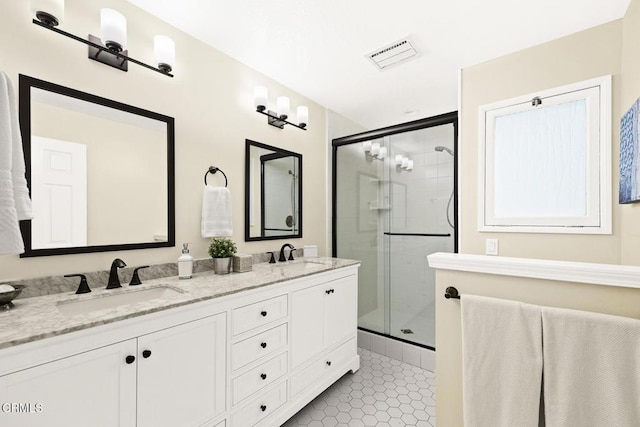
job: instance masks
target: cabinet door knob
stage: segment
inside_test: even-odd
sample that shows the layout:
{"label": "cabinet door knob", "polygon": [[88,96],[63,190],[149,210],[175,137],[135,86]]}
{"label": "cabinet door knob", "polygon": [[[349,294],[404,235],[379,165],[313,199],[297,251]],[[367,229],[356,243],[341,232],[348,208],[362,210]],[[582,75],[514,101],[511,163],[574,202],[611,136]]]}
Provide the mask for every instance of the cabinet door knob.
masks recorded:
{"label": "cabinet door knob", "polygon": [[325,292],[328,296],[331,292],[330,288],[329,290],[326,290]]}
{"label": "cabinet door knob", "polygon": [[266,342],[262,342],[260,345],[263,349],[267,347],[267,343]]}
{"label": "cabinet door knob", "polygon": [[261,380],[266,380],[267,376],[267,374],[263,373],[259,376],[263,379]]}
{"label": "cabinet door knob", "polygon": [[333,293],[335,292],[335,289],[332,289],[330,290],[332,294]]}
{"label": "cabinet door knob", "polygon": [[261,312],[260,314],[264,317],[268,316],[267,315],[267,311],[261,311]]}
{"label": "cabinet door knob", "polygon": [[261,405],[260,408],[262,412],[266,411],[267,407],[266,405]]}
{"label": "cabinet door knob", "polygon": [[144,350],[142,353],[143,358],[148,358],[151,356],[152,352],[149,350]]}
{"label": "cabinet door knob", "polygon": [[327,366],[331,366],[332,362],[330,361],[326,361]]}
{"label": "cabinet door knob", "polygon": [[125,361],[127,364],[131,364],[135,362],[135,356],[131,355],[127,355],[129,356],[126,356]]}

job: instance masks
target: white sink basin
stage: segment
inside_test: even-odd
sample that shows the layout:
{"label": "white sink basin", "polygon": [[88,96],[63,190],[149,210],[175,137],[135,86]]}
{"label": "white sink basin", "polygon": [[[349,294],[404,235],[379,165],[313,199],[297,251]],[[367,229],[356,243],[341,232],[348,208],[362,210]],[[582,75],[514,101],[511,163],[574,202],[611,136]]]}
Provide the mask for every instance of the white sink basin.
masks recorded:
{"label": "white sink basin", "polygon": [[158,286],[137,290],[130,290],[115,294],[104,294],[93,296],[81,296],[78,300],[58,302],[57,306],[58,310],[65,315],[70,315],[88,314],[95,311],[107,309],[111,309],[126,305],[129,305],[161,298],[165,298],[185,293],[178,289],[165,286]]}

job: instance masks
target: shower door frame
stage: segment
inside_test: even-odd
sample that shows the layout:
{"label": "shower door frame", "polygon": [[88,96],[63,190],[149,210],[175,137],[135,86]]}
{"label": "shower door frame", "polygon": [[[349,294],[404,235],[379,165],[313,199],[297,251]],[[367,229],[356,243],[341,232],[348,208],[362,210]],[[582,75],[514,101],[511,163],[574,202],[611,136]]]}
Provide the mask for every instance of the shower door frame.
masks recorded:
{"label": "shower door frame", "polygon": [[[332,141],[332,216],[331,220],[332,232],[332,256],[337,257],[337,156],[337,151],[339,147],[376,139],[384,138],[393,135],[425,129],[433,127],[451,124],[454,129],[453,147],[455,153],[454,160],[454,195],[453,199],[454,221],[454,253],[458,253],[459,240],[458,231],[459,226],[458,215],[458,111],[453,111],[448,113],[391,126],[334,139]],[[372,330],[358,326],[358,329],[381,336],[435,351],[435,347],[415,342],[377,331]],[[387,328],[386,322],[390,321],[385,314],[385,331]],[[388,302],[385,300],[385,310]]]}

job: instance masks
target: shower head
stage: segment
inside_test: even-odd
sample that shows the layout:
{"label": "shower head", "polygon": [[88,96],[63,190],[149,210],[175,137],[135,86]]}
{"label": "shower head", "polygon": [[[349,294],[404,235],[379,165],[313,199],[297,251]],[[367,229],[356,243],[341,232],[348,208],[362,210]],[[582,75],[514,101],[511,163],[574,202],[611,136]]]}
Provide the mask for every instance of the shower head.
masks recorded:
{"label": "shower head", "polygon": [[440,152],[445,151],[451,155],[452,156],[454,156],[454,151],[446,147],[442,146],[436,146],[435,149],[435,151]]}

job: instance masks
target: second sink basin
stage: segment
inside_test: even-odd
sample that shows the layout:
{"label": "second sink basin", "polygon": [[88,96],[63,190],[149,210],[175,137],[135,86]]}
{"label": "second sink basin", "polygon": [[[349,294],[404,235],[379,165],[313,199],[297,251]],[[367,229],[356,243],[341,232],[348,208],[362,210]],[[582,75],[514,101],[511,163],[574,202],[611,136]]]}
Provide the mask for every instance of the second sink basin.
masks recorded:
{"label": "second sink basin", "polygon": [[130,290],[115,294],[104,294],[93,296],[82,297],[71,301],[62,301],[57,304],[57,309],[62,313],[66,315],[71,315],[88,314],[95,311],[115,308],[120,306],[134,304],[148,301],[160,298],[165,298],[182,294],[184,292],[178,289],[166,286],[158,286],[137,290]]}

